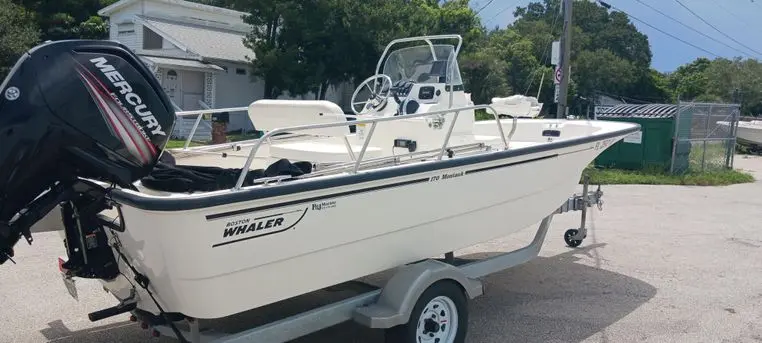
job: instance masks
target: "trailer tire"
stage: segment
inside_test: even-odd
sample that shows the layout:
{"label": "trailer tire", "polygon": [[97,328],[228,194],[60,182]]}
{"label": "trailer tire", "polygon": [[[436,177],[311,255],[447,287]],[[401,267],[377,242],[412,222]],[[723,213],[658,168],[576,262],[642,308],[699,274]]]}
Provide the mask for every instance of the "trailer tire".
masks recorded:
{"label": "trailer tire", "polygon": [[582,244],[582,240],[575,240],[571,238],[575,236],[578,234],[579,230],[577,229],[570,229],[565,232],[564,236],[564,240],[566,244],[570,247],[577,247]]}
{"label": "trailer tire", "polygon": [[449,280],[441,280],[428,287],[421,295],[414,306],[407,323],[387,329],[385,333],[385,343],[420,343],[424,342],[439,343],[464,343],[468,327],[468,314],[467,299],[462,288],[456,282]]}

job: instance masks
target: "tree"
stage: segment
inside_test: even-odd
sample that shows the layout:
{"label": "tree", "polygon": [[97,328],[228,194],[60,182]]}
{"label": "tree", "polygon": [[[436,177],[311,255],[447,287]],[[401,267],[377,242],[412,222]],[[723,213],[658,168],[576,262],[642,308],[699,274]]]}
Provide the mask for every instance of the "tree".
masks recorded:
{"label": "tree", "polygon": [[630,85],[626,81],[635,79],[635,74],[638,70],[631,62],[614,54],[610,49],[598,49],[593,51],[585,50],[580,53],[572,70],[572,76],[575,80],[578,86],[579,93],[585,95],[590,95],[595,94],[599,90],[605,90],[609,93],[618,94],[626,94]]}
{"label": "tree", "polygon": [[253,51],[255,55],[251,59],[252,71],[251,75],[262,78],[264,82],[264,98],[276,98],[286,89],[291,77],[296,76],[294,72],[299,70],[298,60],[299,54],[298,46],[293,46],[293,39],[289,39],[289,35],[293,34],[293,30],[289,31],[288,22],[299,20],[298,1],[282,0],[247,1],[247,10],[251,13],[243,18],[245,22],[253,26],[253,31],[244,38],[244,45]]}
{"label": "tree", "polygon": [[104,39],[108,37],[108,26],[103,19],[96,14],[98,10],[117,1],[115,0],[18,0],[18,4],[24,7],[34,14],[34,20],[41,30],[41,41],[85,38],[90,39]]}
{"label": "tree", "polygon": [[669,82],[669,86],[682,99],[693,99],[702,94],[706,89],[708,81],[705,74],[706,69],[712,64],[711,60],[704,58],[700,58],[688,64],[678,67],[678,69],[670,75]]}
{"label": "tree", "polygon": [[463,57],[463,61],[460,66],[461,72],[463,73],[464,85],[471,93],[471,98],[474,103],[479,104],[489,103],[494,96],[503,96],[511,93],[511,88],[507,80],[506,75],[509,69],[507,63],[497,58],[491,54],[491,49],[482,49],[474,52],[468,53]]}
{"label": "tree", "polygon": [[[755,59],[743,59],[739,57],[734,59],[718,58],[712,60],[705,58],[700,58],[679,67],[672,73],[667,76],[667,85],[682,101],[720,102],[725,103],[741,102],[742,115],[754,115],[762,112],[762,90],[758,87],[762,82],[762,63]],[[737,91],[740,97],[736,98]]]}
{"label": "tree", "polygon": [[246,46],[253,50],[255,56],[252,60],[252,75],[265,80],[265,98],[277,97],[284,92],[299,96],[313,91],[317,98],[323,99],[329,87],[348,81],[358,82],[372,74],[377,60],[385,45],[393,39],[402,37],[457,32],[466,34],[473,42],[484,34],[476,14],[470,9],[466,0],[455,0],[443,2],[431,0],[373,0],[363,1],[341,0],[310,0],[298,1],[282,0],[248,1],[240,0],[234,5],[246,8],[249,13],[244,20],[255,27],[245,40]]}
{"label": "tree", "polygon": [[[650,68],[652,54],[648,42],[648,38],[631,23],[626,15],[620,12],[611,12],[594,2],[582,1],[575,1],[572,22],[571,69],[571,80],[569,92],[570,106],[575,106],[574,102],[583,97],[590,99],[595,97],[600,91],[636,98],[649,98],[658,101],[669,101],[670,94],[662,76]],[[551,42],[559,38],[563,27],[563,19],[559,12],[560,0],[543,0],[543,2],[533,2],[523,7],[518,7],[514,13],[518,19],[506,29],[512,29],[533,43],[532,53],[539,64],[533,69],[548,68]],[[543,87],[546,103],[552,102],[551,96],[553,91],[552,87],[546,91]],[[537,72],[530,78],[530,82],[540,78],[542,73]]]}
{"label": "tree", "polygon": [[15,4],[8,0],[0,0],[0,79],[4,79],[7,75],[10,69],[21,55],[36,44],[39,40],[39,31],[34,22],[33,15],[22,7]]}

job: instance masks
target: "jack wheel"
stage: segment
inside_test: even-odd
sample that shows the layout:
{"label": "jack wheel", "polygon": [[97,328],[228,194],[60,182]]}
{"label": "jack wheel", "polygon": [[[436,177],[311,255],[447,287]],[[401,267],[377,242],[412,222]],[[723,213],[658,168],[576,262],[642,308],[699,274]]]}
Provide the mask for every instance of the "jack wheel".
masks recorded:
{"label": "jack wheel", "polygon": [[468,326],[467,300],[463,290],[453,281],[440,281],[433,284],[421,294],[414,307],[407,323],[387,329],[385,333],[385,343],[464,343]]}
{"label": "jack wheel", "polygon": [[578,247],[582,242],[582,240],[573,240],[572,237],[574,237],[580,231],[577,229],[570,229],[565,232],[564,236],[564,240],[569,247]]}

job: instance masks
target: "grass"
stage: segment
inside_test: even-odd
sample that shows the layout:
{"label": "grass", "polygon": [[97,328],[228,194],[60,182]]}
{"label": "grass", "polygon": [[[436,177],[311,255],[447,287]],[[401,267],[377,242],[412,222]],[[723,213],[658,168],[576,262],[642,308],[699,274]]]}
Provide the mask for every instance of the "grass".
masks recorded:
{"label": "grass", "polygon": [[[256,132],[246,133],[238,131],[240,132],[232,132],[228,133],[227,138],[227,142],[233,142],[251,139],[258,138],[259,134]],[[165,148],[170,149],[183,148],[185,145],[186,139],[170,139],[167,143]],[[189,147],[208,145],[210,145],[212,141],[191,141]]]}
{"label": "grass", "polygon": [[635,184],[658,185],[683,185],[706,186],[717,186],[746,183],[754,182],[755,180],[752,175],[742,171],[731,169],[706,171],[704,172],[690,172],[679,175],[668,174],[668,172],[651,170],[649,171],[633,171],[617,169],[599,169],[589,166],[583,173],[589,175],[591,184]]}
{"label": "grass", "polygon": [[[186,140],[172,139],[170,139],[167,143],[165,147],[165,149],[172,149],[183,148],[185,145]],[[207,143],[205,142],[193,141],[189,144],[189,147],[205,145],[207,145]]]}
{"label": "grass", "polygon": [[707,142],[707,144],[696,142],[691,145],[687,163],[685,166],[686,170],[677,169],[674,174],[665,169],[653,168],[642,170],[625,170],[613,168],[594,168],[592,165],[585,169],[585,173],[590,176],[592,184],[634,184],[657,185],[683,185],[706,186],[719,186],[755,182],[754,176],[740,170],[726,168],[727,145],[723,142]]}

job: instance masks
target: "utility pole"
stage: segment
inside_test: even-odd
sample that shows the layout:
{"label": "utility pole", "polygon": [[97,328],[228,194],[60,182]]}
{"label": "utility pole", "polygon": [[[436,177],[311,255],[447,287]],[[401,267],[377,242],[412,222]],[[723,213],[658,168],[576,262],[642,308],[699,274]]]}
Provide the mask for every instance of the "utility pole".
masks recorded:
{"label": "utility pole", "polygon": [[557,113],[556,114],[556,118],[565,118],[568,105],[567,100],[569,79],[570,77],[570,50],[571,42],[572,20],[572,4],[573,0],[562,0],[564,19],[563,32],[560,41],[561,58],[558,67],[561,72],[561,78],[559,88]]}

